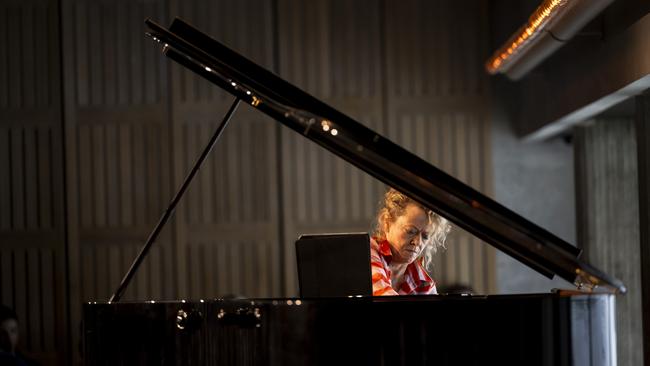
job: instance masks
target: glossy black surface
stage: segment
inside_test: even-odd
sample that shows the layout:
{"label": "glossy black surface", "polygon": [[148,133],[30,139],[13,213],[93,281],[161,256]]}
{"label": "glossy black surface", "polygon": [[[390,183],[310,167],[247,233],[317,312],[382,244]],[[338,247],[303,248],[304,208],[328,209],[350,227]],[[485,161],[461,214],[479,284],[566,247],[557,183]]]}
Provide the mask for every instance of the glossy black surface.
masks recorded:
{"label": "glossy black surface", "polygon": [[[612,309],[612,295],[567,296],[536,295],[475,297],[456,297],[438,296],[375,298],[348,298],[309,300],[285,299],[255,300],[216,300],[201,302],[90,304],[85,306],[86,364],[91,365],[352,365],[481,365],[506,364],[533,365],[609,365],[612,359],[611,334],[604,325],[596,329],[595,319],[607,323]],[[179,329],[176,318],[179,310],[194,314],[199,320],[191,327]]]}

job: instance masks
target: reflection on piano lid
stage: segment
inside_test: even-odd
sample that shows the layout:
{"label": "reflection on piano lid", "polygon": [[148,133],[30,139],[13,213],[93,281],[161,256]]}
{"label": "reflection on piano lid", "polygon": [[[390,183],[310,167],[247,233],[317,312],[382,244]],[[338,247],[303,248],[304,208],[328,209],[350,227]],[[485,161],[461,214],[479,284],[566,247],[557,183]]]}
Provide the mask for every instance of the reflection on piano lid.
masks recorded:
{"label": "reflection on piano lid", "polygon": [[556,274],[586,291],[599,290],[623,294],[626,290],[622,282],[579,259],[580,250],[522,217],[387,139],[244,57],[179,19],[175,19],[170,28],[166,29],[150,20],[146,21],[151,37],[162,44],[164,54],[290,128],[301,134],[383,182],[401,191],[444,216],[452,222],[551,279]]}

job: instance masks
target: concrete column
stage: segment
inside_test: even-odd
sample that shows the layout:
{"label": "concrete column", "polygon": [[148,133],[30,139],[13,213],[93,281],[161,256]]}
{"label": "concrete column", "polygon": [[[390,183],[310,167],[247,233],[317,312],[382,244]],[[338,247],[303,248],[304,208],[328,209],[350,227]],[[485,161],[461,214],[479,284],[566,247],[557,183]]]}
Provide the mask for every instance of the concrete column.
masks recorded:
{"label": "concrete column", "polygon": [[635,103],[636,111],[636,122],[638,154],[638,173],[640,220],[640,245],[642,289],[643,329],[643,346],[645,362],[645,366],[650,366],[650,90],[646,90],[646,92],[636,97]]}
{"label": "concrete column", "polygon": [[596,120],[586,125],[577,127],[574,132],[577,232],[578,246],[584,250],[583,257],[590,263],[623,281],[628,289],[628,294],[617,297],[617,349],[618,365],[641,365],[643,358],[641,342],[642,335],[641,316],[641,271],[639,237],[639,202],[637,170],[637,155],[634,119],[629,119],[618,119]]}

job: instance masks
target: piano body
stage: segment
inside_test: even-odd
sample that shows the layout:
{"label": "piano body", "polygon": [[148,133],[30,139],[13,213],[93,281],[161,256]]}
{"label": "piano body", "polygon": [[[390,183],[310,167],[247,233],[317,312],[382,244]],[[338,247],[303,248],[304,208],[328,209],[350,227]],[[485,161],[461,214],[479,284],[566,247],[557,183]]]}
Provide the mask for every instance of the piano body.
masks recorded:
{"label": "piano body", "polygon": [[[104,303],[84,305],[84,344],[86,365],[316,365],[339,364],[372,365],[463,365],[482,364],[559,365],[612,365],[616,364],[615,295],[626,291],[621,282],[580,260],[579,250],[469,187],[376,133],[212,39],[177,18],[168,29],[147,20],[151,36],[162,45],[164,54],[233,94],[236,100],[247,103],[389,185],[395,187],[446,217],[454,223],[548,277],[559,276],[576,285],[577,289],[541,294],[466,296],[347,297],[320,299],[215,299],[192,301],[119,302],[119,295]],[[116,295],[128,284],[128,273]],[[137,259],[131,270],[137,269]]]}

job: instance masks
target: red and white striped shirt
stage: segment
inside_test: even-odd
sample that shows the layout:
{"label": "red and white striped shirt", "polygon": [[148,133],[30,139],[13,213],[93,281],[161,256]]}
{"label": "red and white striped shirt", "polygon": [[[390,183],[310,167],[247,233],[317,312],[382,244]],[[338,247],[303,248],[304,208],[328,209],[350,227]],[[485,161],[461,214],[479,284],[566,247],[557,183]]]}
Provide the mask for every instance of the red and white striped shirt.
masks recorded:
{"label": "red and white striped shirt", "polygon": [[392,287],[391,280],[391,271],[389,265],[392,259],[392,255],[388,241],[371,238],[370,242],[371,246],[370,255],[372,274],[373,296],[398,295],[418,295],[437,294],[435,282],[431,278],[424,269],[419,259],[409,264],[406,269],[404,275],[403,282],[397,290]]}

